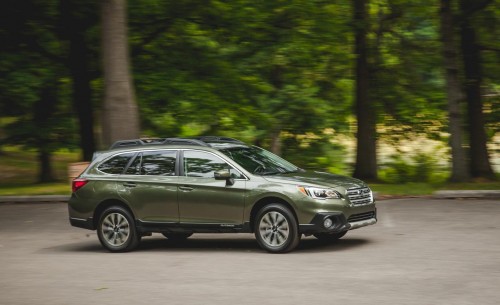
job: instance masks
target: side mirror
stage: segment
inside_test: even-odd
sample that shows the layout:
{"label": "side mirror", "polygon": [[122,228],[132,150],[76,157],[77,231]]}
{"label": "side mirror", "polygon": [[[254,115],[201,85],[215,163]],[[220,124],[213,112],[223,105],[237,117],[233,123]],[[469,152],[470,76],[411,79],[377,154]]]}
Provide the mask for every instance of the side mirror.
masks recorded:
{"label": "side mirror", "polygon": [[228,185],[232,185],[234,184],[234,180],[231,176],[231,173],[228,171],[230,170],[221,170],[214,172],[214,178],[217,180],[226,180],[227,184]]}

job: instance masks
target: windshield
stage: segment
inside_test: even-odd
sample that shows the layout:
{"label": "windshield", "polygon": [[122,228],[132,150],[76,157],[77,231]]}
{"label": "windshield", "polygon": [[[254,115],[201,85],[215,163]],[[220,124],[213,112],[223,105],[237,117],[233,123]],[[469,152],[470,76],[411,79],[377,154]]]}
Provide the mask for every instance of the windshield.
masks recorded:
{"label": "windshield", "polygon": [[250,147],[236,147],[223,149],[219,150],[251,173],[259,175],[270,175],[295,172],[299,170],[299,168],[287,161],[261,148],[254,146]]}

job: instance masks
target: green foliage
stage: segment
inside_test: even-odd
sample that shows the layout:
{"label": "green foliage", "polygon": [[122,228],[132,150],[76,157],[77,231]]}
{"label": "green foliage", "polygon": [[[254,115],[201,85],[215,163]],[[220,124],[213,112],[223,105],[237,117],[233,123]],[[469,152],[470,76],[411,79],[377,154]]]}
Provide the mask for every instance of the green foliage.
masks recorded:
{"label": "green foliage", "polygon": [[[270,2],[233,1],[229,4],[217,1],[206,2],[172,3],[164,1],[152,1],[158,10],[150,15],[142,15],[144,10],[131,10],[131,24],[152,25],[147,27],[132,28],[131,34],[135,49],[142,48],[134,62],[138,98],[142,109],[147,109],[142,117],[148,133],[159,135],[184,133],[181,125],[189,125],[194,121],[206,128],[196,128],[200,133],[235,134],[243,133],[253,140],[265,140],[270,134],[284,130],[295,133],[312,132],[327,127],[346,128],[344,111],[350,111],[352,84],[350,77],[350,55],[348,27],[349,15],[344,15],[350,6],[333,5],[315,1]],[[144,46],[144,32],[157,33],[161,30],[154,39]],[[142,7],[142,3],[130,1],[131,8]],[[164,116],[169,118],[163,123],[160,118]]]}
{"label": "green foliage", "polygon": [[[352,3],[347,1],[298,0],[286,1],[213,0],[207,1],[129,0],[129,37],[134,80],[144,136],[178,136],[219,135],[234,137],[269,148],[277,134],[282,142],[282,155],[300,166],[349,175],[351,166],[346,159],[347,147],[329,142],[339,134],[351,137],[356,133],[353,127],[354,62],[353,45]],[[369,4],[368,37],[370,76],[370,99],[377,107],[379,139],[396,142],[418,133],[442,142],[446,141],[447,118],[438,24],[439,1],[431,0],[371,0]],[[72,83],[64,59],[68,52],[68,38],[60,23],[69,16],[61,16],[61,1],[51,0],[8,1],[0,13],[5,26],[0,29],[0,118],[9,116],[9,122],[0,127],[0,138],[31,147],[42,137],[51,143],[50,151],[62,147],[74,147],[78,136],[71,104]],[[490,5],[474,14],[473,19],[483,51],[485,120],[489,139],[500,131],[499,32],[500,11],[497,5]],[[382,166],[380,176],[388,182],[441,181],[449,174],[437,160],[448,156],[415,155],[409,158],[400,154]],[[99,68],[99,18],[98,1],[72,1],[74,8],[71,15],[82,21],[88,46],[94,53],[91,66],[94,109],[99,114],[103,86]],[[54,113],[41,126],[34,123],[34,110],[43,89],[49,86],[56,88]],[[325,135],[323,131],[329,128],[335,130],[336,135]]]}
{"label": "green foliage", "polygon": [[448,170],[438,163],[435,156],[428,153],[421,152],[417,152],[410,156],[406,156],[399,154],[391,156],[390,160],[383,165],[380,171],[380,179],[385,182],[394,184],[415,182],[438,183],[442,183],[448,178],[449,174]]}
{"label": "green foliage", "polygon": [[337,174],[348,175],[350,174],[350,165],[346,161],[346,148],[337,143],[332,143],[330,140],[330,135],[319,134],[319,135],[310,133],[306,134],[300,135],[285,134],[283,144],[284,144],[283,157],[302,168],[329,172]]}

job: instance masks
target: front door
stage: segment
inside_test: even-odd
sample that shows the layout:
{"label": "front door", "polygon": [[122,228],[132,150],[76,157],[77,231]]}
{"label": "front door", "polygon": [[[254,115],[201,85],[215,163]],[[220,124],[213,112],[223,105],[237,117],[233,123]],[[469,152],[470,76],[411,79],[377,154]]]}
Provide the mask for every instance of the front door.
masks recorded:
{"label": "front door", "polygon": [[[179,210],[180,222],[184,224],[202,224],[227,227],[243,224],[244,203],[246,180],[244,176],[225,161],[218,156],[209,152],[193,150],[187,150],[183,152],[183,169],[179,178]],[[215,180],[214,176],[214,172],[223,169],[230,170],[234,179],[234,184],[230,185],[224,180]]]}

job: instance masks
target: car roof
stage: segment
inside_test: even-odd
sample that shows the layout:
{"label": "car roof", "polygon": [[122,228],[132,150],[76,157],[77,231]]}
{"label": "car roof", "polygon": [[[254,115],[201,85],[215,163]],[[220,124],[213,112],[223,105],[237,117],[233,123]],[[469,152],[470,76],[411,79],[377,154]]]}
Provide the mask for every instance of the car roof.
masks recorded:
{"label": "car roof", "polygon": [[204,137],[186,138],[181,138],[177,137],[169,138],[145,138],[137,139],[121,140],[117,141],[111,145],[110,150],[121,147],[145,146],[146,145],[187,145],[206,146],[210,148],[211,144],[222,143],[245,144],[245,143],[239,140],[232,138],[227,137],[211,136],[202,136]]}
{"label": "car roof", "polygon": [[95,152],[93,157],[93,161],[99,156],[114,154],[118,152],[134,152],[155,149],[183,149],[202,148],[208,151],[212,149],[218,150],[239,147],[248,147],[250,146],[241,141],[233,138],[213,136],[203,136],[205,137],[189,138],[147,138],[123,140],[117,141],[110,146],[109,150],[105,151]]}

